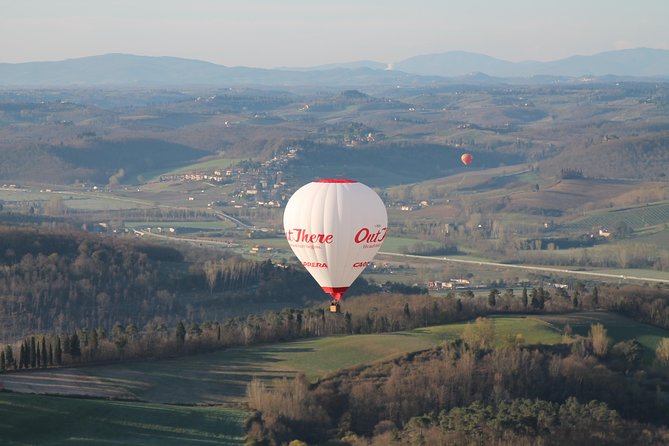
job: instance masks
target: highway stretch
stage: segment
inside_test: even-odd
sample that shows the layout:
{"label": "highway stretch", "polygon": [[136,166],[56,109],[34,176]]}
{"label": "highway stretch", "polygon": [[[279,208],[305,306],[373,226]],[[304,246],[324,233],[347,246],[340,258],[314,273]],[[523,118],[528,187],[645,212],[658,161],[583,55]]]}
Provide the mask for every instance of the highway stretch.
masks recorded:
{"label": "highway stretch", "polygon": [[662,283],[669,283],[669,276],[665,279],[660,279],[629,275],[623,275],[588,271],[584,271],[553,267],[512,264],[501,263],[479,260],[456,259],[449,257],[426,256],[385,252],[380,252],[377,254],[390,257],[411,258],[441,262],[447,262],[476,265],[481,266],[490,266],[533,271],[586,276],[610,279],[615,279],[618,281],[632,281]]}
{"label": "highway stretch", "polygon": [[[626,275],[589,271],[585,271],[544,266],[526,265],[501,263],[482,260],[477,260],[455,259],[450,257],[426,256],[386,252],[380,251],[377,255],[392,258],[407,258],[437,262],[447,262],[480,266],[488,266],[539,272],[555,273],[606,279],[613,279],[619,282],[637,282],[660,283],[669,283],[669,276],[665,279],[661,279],[625,274]],[[195,239],[186,237],[170,236],[161,235],[134,229],[133,230],[136,235],[143,235],[191,243],[215,245],[232,248],[239,246],[228,242],[217,241],[204,239]]]}

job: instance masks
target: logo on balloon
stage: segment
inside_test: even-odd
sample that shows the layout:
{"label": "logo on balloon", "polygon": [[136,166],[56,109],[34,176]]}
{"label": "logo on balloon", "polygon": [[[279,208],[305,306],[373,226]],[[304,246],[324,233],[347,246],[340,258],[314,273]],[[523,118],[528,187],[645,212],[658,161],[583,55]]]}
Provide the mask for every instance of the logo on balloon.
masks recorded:
{"label": "logo on balloon", "polygon": [[360,262],[356,262],[353,264],[353,268],[363,268],[367,266],[372,263],[369,261],[364,261]]}
{"label": "logo on balloon", "polygon": [[325,234],[321,233],[313,234],[309,234],[305,229],[297,228],[287,230],[286,237],[289,242],[314,243],[327,244],[331,244],[334,238],[332,234]]}
{"label": "logo on balloon", "polygon": [[355,236],[354,240],[356,244],[364,243],[363,248],[375,248],[380,247],[387,234],[387,228],[383,227],[375,232],[371,232],[368,228],[364,227],[359,230]]}
{"label": "logo on balloon", "polygon": [[307,267],[316,268],[328,268],[327,264],[326,263],[318,262],[308,262],[304,261],[306,262],[302,262],[303,266]]}

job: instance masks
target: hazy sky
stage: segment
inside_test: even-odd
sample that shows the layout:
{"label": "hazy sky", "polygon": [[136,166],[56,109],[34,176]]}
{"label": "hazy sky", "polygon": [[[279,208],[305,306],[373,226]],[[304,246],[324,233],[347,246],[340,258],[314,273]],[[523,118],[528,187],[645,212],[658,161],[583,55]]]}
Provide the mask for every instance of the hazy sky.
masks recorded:
{"label": "hazy sky", "polygon": [[258,67],[307,66],[367,59],[390,63],[416,55],[458,50],[477,52],[512,61],[531,60],[548,61],[579,54],[585,55],[622,48],[646,47],[669,49],[669,0],[458,0],[179,0],[0,0],[0,62],[59,60],[99,54],[116,53],[193,58],[230,66],[244,65]]}

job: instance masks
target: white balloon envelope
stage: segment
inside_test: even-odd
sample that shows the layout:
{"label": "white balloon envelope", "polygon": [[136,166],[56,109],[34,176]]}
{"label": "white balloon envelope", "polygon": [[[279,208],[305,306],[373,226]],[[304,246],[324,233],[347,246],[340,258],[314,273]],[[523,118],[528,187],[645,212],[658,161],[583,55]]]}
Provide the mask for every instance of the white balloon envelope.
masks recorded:
{"label": "white balloon envelope", "polygon": [[309,183],[297,190],[287,203],[284,214],[284,228],[286,238],[296,256],[321,287],[337,301],[372,260],[379,249],[387,234],[387,215],[385,206],[379,196],[369,187],[361,183],[349,180],[329,179]]}

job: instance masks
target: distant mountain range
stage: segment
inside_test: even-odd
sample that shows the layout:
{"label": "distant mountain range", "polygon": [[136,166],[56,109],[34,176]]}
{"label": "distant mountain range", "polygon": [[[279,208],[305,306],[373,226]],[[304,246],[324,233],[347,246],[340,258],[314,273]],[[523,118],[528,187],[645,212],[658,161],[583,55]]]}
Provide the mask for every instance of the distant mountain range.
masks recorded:
{"label": "distant mountain range", "polygon": [[459,51],[413,57],[394,64],[394,69],[420,75],[443,76],[447,77],[458,76],[473,72],[478,72],[497,77],[564,76],[568,77],[599,76],[664,77],[669,77],[669,50],[638,48],[606,52],[588,56],[574,56],[550,62],[527,61],[523,62],[509,62],[484,55]]}
{"label": "distant mountain range", "polygon": [[265,69],[242,67],[228,67],[203,61],[169,57],[157,57],[120,54],[111,54],[52,62],[0,63],[0,87],[93,86],[153,86],[200,85],[205,86],[254,85],[289,86],[328,85],[334,86],[351,85],[415,85],[438,82],[504,82],[514,80],[538,82],[555,77],[574,78],[611,76],[669,80],[669,50],[639,48],[606,52],[590,56],[575,56],[551,62],[511,62],[480,54],[458,51],[418,56],[391,64],[369,61],[324,65],[316,67]]}

